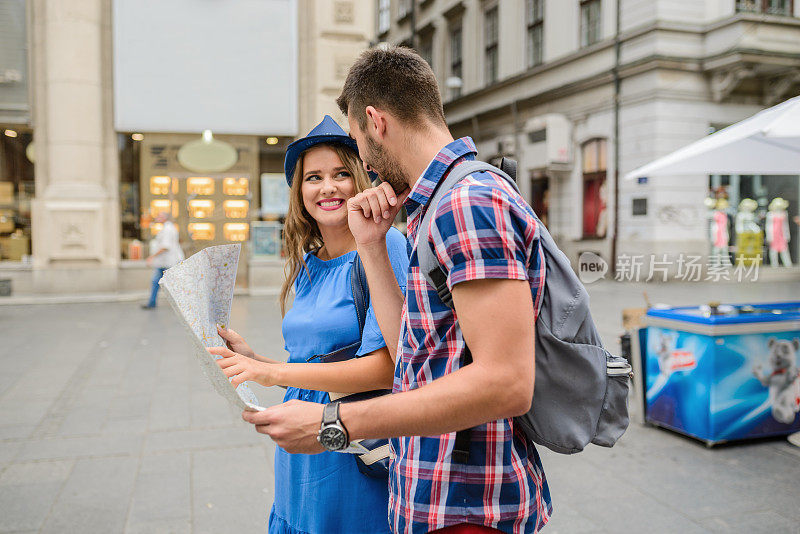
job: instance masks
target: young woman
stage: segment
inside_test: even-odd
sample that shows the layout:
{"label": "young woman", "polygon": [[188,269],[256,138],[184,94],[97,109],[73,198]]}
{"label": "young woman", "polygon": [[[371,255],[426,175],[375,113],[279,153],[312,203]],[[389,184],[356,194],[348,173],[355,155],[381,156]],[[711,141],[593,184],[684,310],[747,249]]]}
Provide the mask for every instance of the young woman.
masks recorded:
{"label": "young woman", "polygon": [[[298,399],[326,404],[330,401],[328,392],[352,393],[392,387],[394,367],[371,307],[368,311],[363,332],[360,337],[351,286],[351,272],[356,255],[355,243],[347,222],[347,200],[371,185],[358,155],[356,144],[328,115],[307,136],[292,143],[287,150],[285,168],[291,199],[285,227],[288,259],[280,300],[284,317],[282,328],[286,349],[290,355],[286,364],[256,355],[236,331],[220,329],[220,334],[227,342],[228,348],[208,349],[213,353],[224,357],[217,361],[235,386],[249,379],[266,386],[279,385],[289,386],[284,400]],[[269,532],[284,534],[337,534],[390,532],[387,518],[388,489],[386,480],[360,474],[353,455],[331,452],[314,455],[292,455],[277,447],[275,458],[275,498],[269,521]],[[387,234],[387,248],[398,283],[404,290],[408,263],[405,237],[397,230]],[[335,363],[305,363],[314,356],[329,353],[360,341],[356,359]],[[286,311],[287,296],[293,287],[295,296],[291,310]]]}

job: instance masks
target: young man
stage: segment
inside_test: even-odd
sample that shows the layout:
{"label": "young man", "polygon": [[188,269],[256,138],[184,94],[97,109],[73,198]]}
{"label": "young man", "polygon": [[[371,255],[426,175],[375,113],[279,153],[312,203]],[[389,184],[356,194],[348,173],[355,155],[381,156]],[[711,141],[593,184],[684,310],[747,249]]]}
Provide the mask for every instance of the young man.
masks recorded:
{"label": "young man", "polygon": [[[246,413],[242,416],[290,452],[313,453],[364,438],[390,438],[393,456],[390,472],[390,524],[394,532],[484,532],[535,533],[549,520],[551,508],[549,491],[537,452],[526,440],[511,418],[529,411],[534,383],[534,325],[543,292],[545,269],[535,218],[529,206],[501,177],[485,172],[472,174],[450,191],[437,206],[431,229],[419,227],[423,212],[436,184],[460,163],[476,158],[475,146],[470,138],[453,139],[446,124],[435,76],[425,61],[413,51],[400,48],[367,50],[351,68],[338,103],[348,121],[366,168],[375,171],[385,182],[349,200],[349,222],[367,274],[373,309],[396,364],[393,394],[361,402],[323,406],[300,402],[286,403],[259,413]],[[413,246],[406,295],[401,294],[386,254],[385,235],[404,200],[408,215],[408,236]],[[430,241],[447,275],[455,310],[445,306],[420,272],[416,248]],[[457,430],[470,429],[468,459],[453,454]],[[464,364],[467,345],[473,362]]]}

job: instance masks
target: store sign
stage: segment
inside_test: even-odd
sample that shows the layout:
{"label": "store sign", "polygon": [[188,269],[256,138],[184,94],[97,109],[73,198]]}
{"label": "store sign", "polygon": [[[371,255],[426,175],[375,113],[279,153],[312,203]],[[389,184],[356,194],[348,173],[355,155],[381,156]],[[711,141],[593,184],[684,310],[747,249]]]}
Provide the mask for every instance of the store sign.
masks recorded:
{"label": "store sign", "polygon": [[200,139],[186,143],[178,150],[177,157],[180,164],[186,169],[194,172],[209,173],[226,171],[236,164],[238,157],[236,149],[229,143],[215,139],[210,134]]}
{"label": "store sign", "polygon": [[28,28],[25,1],[16,0],[0,2],[0,70],[0,108],[2,112],[4,122],[15,124],[26,124],[30,122],[28,70]]}
{"label": "store sign", "polygon": [[296,0],[247,0],[211,1],[181,0],[112,1],[113,23],[114,117],[116,130],[126,132],[199,132],[206,129],[228,134],[293,136],[297,135],[298,93],[298,29]]}

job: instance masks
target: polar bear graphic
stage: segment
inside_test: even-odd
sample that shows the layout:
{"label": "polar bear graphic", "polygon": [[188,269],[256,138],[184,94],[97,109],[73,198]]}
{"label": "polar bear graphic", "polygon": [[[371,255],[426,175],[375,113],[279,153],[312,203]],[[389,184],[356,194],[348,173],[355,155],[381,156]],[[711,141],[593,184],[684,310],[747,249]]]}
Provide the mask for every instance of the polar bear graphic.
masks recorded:
{"label": "polar bear graphic", "polygon": [[769,388],[769,400],[772,407],[772,415],[776,421],[787,424],[793,423],[795,415],[800,409],[800,374],[797,363],[797,352],[800,347],[800,339],[795,338],[791,341],[781,340],[770,338],[767,343],[770,350],[769,359],[770,373],[763,372],[763,366],[758,364],[753,367],[753,373],[763,386]]}
{"label": "polar bear graphic", "polygon": [[670,361],[672,350],[673,350],[671,337],[662,333],[658,339],[656,352],[660,373],[666,376],[670,374]]}

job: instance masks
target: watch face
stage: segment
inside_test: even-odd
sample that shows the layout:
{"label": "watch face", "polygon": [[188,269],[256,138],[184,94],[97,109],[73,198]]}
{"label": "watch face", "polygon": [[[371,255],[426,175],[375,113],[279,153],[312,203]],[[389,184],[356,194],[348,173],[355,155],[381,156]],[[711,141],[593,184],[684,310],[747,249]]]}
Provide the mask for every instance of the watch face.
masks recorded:
{"label": "watch face", "polygon": [[329,450],[340,450],[346,448],[346,437],[344,431],[340,428],[336,426],[330,426],[320,430],[319,439],[320,443]]}

